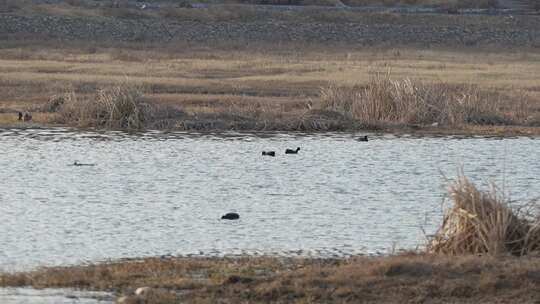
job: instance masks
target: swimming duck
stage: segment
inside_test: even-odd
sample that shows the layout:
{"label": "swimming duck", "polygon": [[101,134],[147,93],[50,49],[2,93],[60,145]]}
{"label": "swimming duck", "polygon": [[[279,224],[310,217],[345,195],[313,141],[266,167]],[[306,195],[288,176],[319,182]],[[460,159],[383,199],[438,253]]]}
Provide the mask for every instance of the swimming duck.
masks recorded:
{"label": "swimming duck", "polygon": [[235,220],[239,219],[239,214],[237,213],[228,213],[224,215],[220,218],[222,219],[231,220]]}
{"label": "swimming duck", "polygon": [[297,154],[299,152],[300,148],[301,147],[297,147],[297,149],[295,150],[290,149],[286,149],[285,154]]}
{"label": "swimming duck", "polygon": [[366,134],[365,136],[359,138],[356,140],[363,142],[368,142],[368,138]]}
{"label": "swimming duck", "polygon": [[93,166],[96,164],[87,164],[79,163],[78,161],[74,161],[73,166]]}
{"label": "swimming duck", "polygon": [[270,156],[274,157],[275,155],[275,151],[263,151],[262,154],[264,156]]}

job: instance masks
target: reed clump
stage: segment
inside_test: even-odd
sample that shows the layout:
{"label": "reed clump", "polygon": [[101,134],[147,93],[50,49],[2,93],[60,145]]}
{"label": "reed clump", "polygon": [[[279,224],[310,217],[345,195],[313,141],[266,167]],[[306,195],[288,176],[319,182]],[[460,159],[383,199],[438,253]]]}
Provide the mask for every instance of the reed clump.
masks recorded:
{"label": "reed clump", "polygon": [[[485,254],[495,256],[510,254],[520,256],[536,252],[540,249],[540,217],[533,215],[529,212],[530,208],[511,208],[509,202],[494,185],[489,191],[481,191],[468,179],[461,173],[456,181],[449,188],[449,192],[453,205],[445,213],[442,225],[428,245],[427,252],[434,253],[455,255],[474,254]],[[534,206],[534,202],[530,202],[527,207]]]}
{"label": "reed clump", "polygon": [[367,124],[431,124],[435,123],[446,126],[477,125],[499,125],[520,124],[524,123],[523,109],[530,109],[527,98],[516,96],[511,102],[504,96],[497,92],[486,92],[473,85],[452,85],[444,83],[426,83],[407,78],[396,80],[391,79],[390,73],[373,75],[366,85],[358,85],[351,87],[330,86],[320,89],[321,108],[338,112]]}
{"label": "reed clump", "polygon": [[163,109],[158,109],[144,102],[142,98],[142,90],[136,86],[126,85],[122,84],[107,88],[98,89],[94,97],[79,97],[73,91],[51,98],[48,103],[44,106],[44,110],[57,113],[58,122],[79,127],[93,127],[113,129],[143,129],[147,123],[157,116],[166,118],[172,115]]}

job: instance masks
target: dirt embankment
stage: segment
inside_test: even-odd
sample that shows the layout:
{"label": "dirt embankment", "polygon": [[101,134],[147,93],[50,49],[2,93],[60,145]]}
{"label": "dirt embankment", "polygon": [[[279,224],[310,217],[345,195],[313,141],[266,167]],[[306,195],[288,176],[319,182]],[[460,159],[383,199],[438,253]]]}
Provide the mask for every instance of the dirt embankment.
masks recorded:
{"label": "dirt embankment", "polygon": [[104,42],[141,42],[164,43],[170,42],[199,43],[237,42],[244,43],[286,43],[341,44],[364,46],[407,46],[478,47],[501,46],[513,48],[540,48],[540,16],[463,16],[422,14],[414,15],[380,14],[361,14],[353,18],[348,22],[339,22],[337,16],[323,16],[320,21],[312,18],[310,22],[294,22],[293,18],[278,20],[269,18],[246,22],[238,21],[188,21],[177,19],[142,18],[138,19],[103,17],[48,15],[0,14],[0,40],[45,39],[97,41]]}
{"label": "dirt embankment", "polygon": [[261,257],[257,258],[174,258],[169,259],[151,258],[142,260],[85,266],[47,268],[28,273],[0,274],[0,286],[32,286],[37,288],[56,287],[70,287],[93,290],[111,291],[118,295],[118,303],[338,303],[537,303],[540,298],[540,263],[538,258],[517,258],[513,257],[497,258],[469,256],[449,257],[426,255],[402,255],[382,258],[353,258],[345,260],[327,260]]}

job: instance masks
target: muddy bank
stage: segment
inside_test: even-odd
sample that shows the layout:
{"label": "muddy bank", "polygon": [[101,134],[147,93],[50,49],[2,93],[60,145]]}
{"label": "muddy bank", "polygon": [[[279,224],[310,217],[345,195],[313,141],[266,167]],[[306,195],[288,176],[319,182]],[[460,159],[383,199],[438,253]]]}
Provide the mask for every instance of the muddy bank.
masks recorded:
{"label": "muddy bank", "polygon": [[533,258],[463,256],[459,257],[446,257],[430,255],[406,254],[387,257],[358,257],[347,259],[308,259],[257,257],[241,258],[150,258],[141,260],[121,261],[88,266],[46,268],[32,272],[0,275],[0,286],[17,286],[28,285],[39,288],[48,287],[60,288],[71,287],[95,290],[113,291],[123,303],[175,303],[179,301],[190,303],[238,303],[242,302],[261,303],[298,303],[313,302],[336,303],[422,303],[426,301],[433,303],[536,303],[540,298],[540,259]]}
{"label": "muddy bank", "polygon": [[[431,136],[436,135],[494,136],[498,137],[519,136],[540,136],[540,127],[533,126],[487,125],[442,126],[430,124],[425,125],[415,124],[364,124],[360,122],[318,111],[313,111],[299,117],[277,118],[273,120],[264,119],[258,120],[254,118],[235,115],[200,114],[196,115],[182,114],[178,117],[159,119],[147,122],[144,129],[149,130],[209,132],[225,132],[229,131],[248,132],[370,132],[394,134],[411,134]],[[0,128],[11,129],[45,128],[56,127],[72,127],[82,129],[104,129],[103,127],[93,126],[81,126],[71,123],[60,123],[54,118],[45,113],[34,113],[33,121],[25,122],[16,120],[16,112],[0,114]],[[108,128],[115,130],[129,130],[121,128]]]}
{"label": "muddy bank", "polygon": [[[309,122],[299,120],[271,125],[263,122],[228,120],[212,118],[208,119],[198,119],[192,116],[192,119],[173,121],[169,120],[154,122],[147,130],[210,132],[225,132],[229,131],[248,132],[316,132],[372,132],[383,134],[410,134],[432,136],[449,136],[453,135],[509,137],[514,136],[540,136],[540,127],[504,126],[479,126],[445,127],[426,125],[367,125],[351,122],[342,123],[338,121],[316,120]],[[91,127],[79,127],[72,125],[44,121],[20,122],[3,120],[0,124],[0,128],[7,129],[33,129],[57,127],[72,127],[84,130],[97,128]]]}

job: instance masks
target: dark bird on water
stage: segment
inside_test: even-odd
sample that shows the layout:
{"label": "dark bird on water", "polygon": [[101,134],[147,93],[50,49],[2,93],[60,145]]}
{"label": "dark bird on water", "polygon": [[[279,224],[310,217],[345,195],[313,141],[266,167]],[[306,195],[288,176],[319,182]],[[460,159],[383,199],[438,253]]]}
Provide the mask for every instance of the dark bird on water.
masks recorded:
{"label": "dark bird on water", "polygon": [[264,156],[270,156],[274,157],[275,155],[275,151],[263,151],[262,154]]}
{"label": "dark bird on water", "polygon": [[297,154],[299,152],[300,148],[301,147],[297,147],[297,149],[295,150],[290,149],[286,149],[285,154]]}
{"label": "dark bird on water", "polygon": [[220,218],[222,219],[231,220],[236,220],[240,218],[238,217],[240,217],[238,213],[228,213],[224,215]]}
{"label": "dark bird on water", "polygon": [[79,163],[78,161],[74,161],[73,166],[93,166],[96,164],[87,164]]}
{"label": "dark bird on water", "polygon": [[368,140],[368,139],[367,135],[364,136],[359,138],[356,140],[363,142],[367,142]]}

